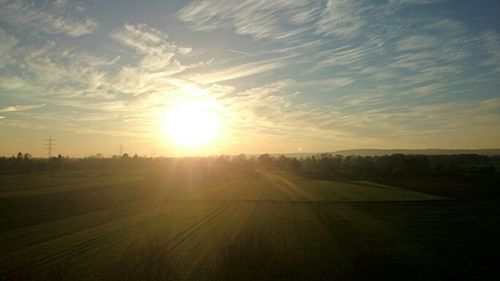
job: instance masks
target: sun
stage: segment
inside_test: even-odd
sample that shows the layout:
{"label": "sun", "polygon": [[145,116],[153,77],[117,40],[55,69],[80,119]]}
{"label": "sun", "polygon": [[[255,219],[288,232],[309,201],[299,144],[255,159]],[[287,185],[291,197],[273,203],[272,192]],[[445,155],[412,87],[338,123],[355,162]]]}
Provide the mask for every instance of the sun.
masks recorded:
{"label": "sun", "polygon": [[164,128],[166,136],[177,145],[184,148],[197,148],[212,143],[220,136],[221,124],[221,118],[218,112],[210,103],[193,101],[183,101],[175,104],[164,113]]}

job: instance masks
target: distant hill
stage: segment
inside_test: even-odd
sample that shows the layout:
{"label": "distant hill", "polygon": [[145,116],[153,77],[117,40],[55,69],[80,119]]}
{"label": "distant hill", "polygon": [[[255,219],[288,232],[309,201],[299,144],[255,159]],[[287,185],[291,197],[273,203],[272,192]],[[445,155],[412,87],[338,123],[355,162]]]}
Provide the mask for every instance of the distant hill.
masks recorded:
{"label": "distant hill", "polygon": [[500,149],[458,149],[454,150],[446,149],[354,149],[352,150],[343,150],[332,152],[332,154],[347,155],[373,156],[389,155],[394,154],[413,154],[436,155],[466,154],[492,155],[500,155]]}

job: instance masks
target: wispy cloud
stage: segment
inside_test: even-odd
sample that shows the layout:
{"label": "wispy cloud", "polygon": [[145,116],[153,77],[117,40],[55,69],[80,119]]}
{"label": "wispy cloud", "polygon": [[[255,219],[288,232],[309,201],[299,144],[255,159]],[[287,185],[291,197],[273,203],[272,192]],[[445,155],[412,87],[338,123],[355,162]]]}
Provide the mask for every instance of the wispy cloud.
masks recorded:
{"label": "wispy cloud", "polygon": [[42,31],[51,34],[57,34],[62,33],[73,37],[77,37],[94,32],[97,28],[98,24],[95,19],[87,17],[81,14],[81,6],[73,5],[66,1],[58,1],[42,4],[21,0],[2,0],[0,3],[0,12],[1,20],[12,24],[27,28],[27,27]]}
{"label": "wispy cloud", "polygon": [[412,36],[401,39],[398,43],[397,48],[398,51],[411,51],[431,48],[435,46],[435,39],[433,36],[425,35],[412,35]]}
{"label": "wispy cloud", "polygon": [[0,109],[0,112],[10,112],[23,111],[35,109],[40,108],[45,106],[45,104],[39,104],[37,105],[20,105],[10,106]]}
{"label": "wispy cloud", "polygon": [[16,76],[0,76],[0,91],[19,90],[29,90],[33,89],[33,86],[27,81]]}
{"label": "wispy cloud", "polygon": [[227,29],[232,30],[241,35],[247,35],[257,38],[287,38],[296,34],[298,28],[302,33],[306,30],[299,27],[292,30],[285,28],[286,24],[292,24],[296,26],[298,22],[308,21],[307,17],[312,16],[314,12],[308,15],[307,12],[310,11],[310,1],[289,1],[285,0],[271,1],[254,1],[250,0],[242,1],[225,1],[206,0],[193,2],[177,12],[177,16],[180,20],[190,23],[193,29],[200,31],[212,31],[218,29]]}
{"label": "wispy cloud", "polygon": [[377,8],[376,6],[368,5],[363,1],[353,0],[328,0],[325,8],[324,8],[320,17],[316,24],[317,29],[316,32],[325,35],[333,34],[342,37],[346,37],[351,38],[357,36],[362,32],[364,27],[368,24],[367,19],[362,15],[368,11],[372,11]]}
{"label": "wispy cloud", "polygon": [[261,55],[253,53],[237,50],[231,49],[230,49],[229,50],[229,51],[234,53],[239,54],[246,56],[253,57],[261,57]]}
{"label": "wispy cloud", "polygon": [[209,84],[216,83],[259,74],[267,72],[271,70],[276,69],[284,65],[283,59],[272,59],[268,60],[265,60],[247,63],[239,65],[227,67],[221,70],[209,71],[204,71],[201,73],[195,73],[187,74],[184,78],[191,81],[202,84]]}
{"label": "wispy cloud", "polygon": [[35,124],[36,123],[20,120],[11,120],[7,118],[4,118],[6,119],[2,121],[2,126],[4,126],[10,128],[18,128],[34,130],[38,130],[47,129],[48,127],[43,125]]}
{"label": "wispy cloud", "polygon": [[19,65],[21,65],[32,77],[36,77],[36,83],[33,83],[35,89],[34,94],[41,96],[48,96],[66,98],[76,97],[103,98],[109,96],[109,84],[107,73],[117,61],[119,57],[100,57],[84,51],[67,48],[63,45],[53,42],[49,42],[45,45],[37,48],[22,48],[13,52]]}
{"label": "wispy cloud", "polygon": [[178,46],[169,40],[166,34],[156,29],[143,24],[131,25],[133,24],[127,24],[120,29],[112,33],[111,37],[124,45],[133,49],[139,54],[144,56],[140,66],[153,70],[161,69],[165,72],[167,67],[172,68],[170,71],[176,72],[183,69],[179,62],[173,58],[177,55],[184,55],[191,52],[191,48]]}
{"label": "wispy cloud", "polygon": [[387,4],[387,9],[393,12],[398,9],[404,8],[408,6],[415,5],[423,5],[434,4],[443,2],[448,0],[389,0]]}
{"label": "wispy cloud", "polygon": [[11,63],[11,58],[9,54],[10,49],[14,46],[19,42],[18,39],[13,36],[8,34],[1,28],[0,29],[0,67],[2,67],[10,63]]}
{"label": "wispy cloud", "polygon": [[4,30],[0,28],[0,53],[4,53],[14,46],[19,42],[18,39],[11,35],[7,34]]}
{"label": "wispy cloud", "polygon": [[489,66],[493,66],[495,73],[500,73],[500,34],[494,31],[490,30],[483,33],[480,36],[483,48],[484,48],[487,54],[488,58],[482,61],[483,65]]}
{"label": "wispy cloud", "polygon": [[[277,40],[290,39],[295,39],[299,36],[312,32],[322,36],[332,35],[341,38],[352,38],[361,34],[368,25],[369,18],[374,16],[383,17],[382,11],[387,10],[384,5],[375,5],[361,0],[292,1],[288,0],[268,1],[248,0],[235,2],[231,1],[202,0],[192,2],[177,12],[178,19],[189,24],[196,31],[213,31],[219,29],[231,30],[240,35],[247,35],[257,39],[273,39]],[[390,3],[391,7],[401,6],[397,3]]]}
{"label": "wispy cloud", "polygon": [[182,54],[186,54],[190,52],[192,48],[184,47],[179,47],[168,39],[168,35],[161,31],[144,24],[126,24],[120,29],[112,33],[111,37],[123,44],[134,49],[141,54],[164,56],[166,53],[168,58],[177,53]]}

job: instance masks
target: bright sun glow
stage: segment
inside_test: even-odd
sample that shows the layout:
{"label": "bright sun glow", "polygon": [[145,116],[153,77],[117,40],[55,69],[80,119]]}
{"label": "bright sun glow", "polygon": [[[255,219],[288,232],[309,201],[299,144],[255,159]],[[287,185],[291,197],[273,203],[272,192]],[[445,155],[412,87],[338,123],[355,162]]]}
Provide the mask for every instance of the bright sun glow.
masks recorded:
{"label": "bright sun glow", "polygon": [[190,101],[188,102],[184,101],[176,104],[166,111],[164,118],[165,124],[165,133],[173,142],[182,147],[187,148],[196,148],[213,142],[219,137],[221,128],[221,119],[217,111],[209,104],[201,102]]}

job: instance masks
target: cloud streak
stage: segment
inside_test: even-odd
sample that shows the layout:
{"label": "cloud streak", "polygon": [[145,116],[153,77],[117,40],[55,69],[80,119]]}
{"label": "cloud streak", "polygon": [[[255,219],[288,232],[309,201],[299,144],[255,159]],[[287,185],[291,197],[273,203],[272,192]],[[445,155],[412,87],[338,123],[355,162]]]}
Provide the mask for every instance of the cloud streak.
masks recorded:
{"label": "cloud streak", "polygon": [[265,60],[247,63],[235,66],[231,66],[217,71],[205,71],[202,73],[192,73],[185,76],[184,78],[191,81],[202,84],[210,84],[217,83],[250,76],[268,72],[283,66],[285,62],[281,59],[273,59],[269,60]]}
{"label": "cloud streak", "polygon": [[40,104],[36,105],[20,105],[10,106],[0,109],[0,112],[12,112],[25,111],[40,108],[46,106],[46,104]]}
{"label": "cloud streak", "polygon": [[17,26],[26,27],[42,31],[49,34],[65,34],[72,37],[77,37],[94,32],[97,28],[98,24],[95,19],[82,16],[78,11],[80,6],[69,5],[69,2],[61,1],[52,2],[44,5],[38,5],[34,3],[22,0],[2,0],[0,3],[0,12],[1,20]]}
{"label": "cloud streak", "polygon": [[[296,24],[302,17],[305,22],[304,17],[308,17],[303,12],[308,11],[309,1],[289,1],[285,0],[269,1],[223,1],[206,0],[202,1],[196,1],[191,3],[177,12],[177,17],[182,21],[189,23],[193,29],[200,31],[212,31],[218,29],[225,29],[232,30],[241,35],[248,35],[258,39],[269,38],[288,38],[298,33],[287,29],[283,25],[290,24],[294,24],[292,20],[287,20],[282,16],[293,18]],[[299,33],[304,32],[304,29],[298,27]]]}
{"label": "cloud streak", "polygon": [[[178,11],[176,15],[178,19],[189,24],[194,30],[207,32],[222,29],[231,30],[238,34],[260,39],[288,40],[295,39],[311,31],[322,36],[335,36],[339,38],[352,38],[361,34],[368,25],[369,16],[383,17],[382,11],[387,10],[385,6],[376,6],[360,0],[337,0],[315,1],[310,0],[294,1],[290,0],[262,1],[257,0],[231,1],[202,0],[192,2]],[[402,5],[397,3],[386,4],[396,7]]]}

